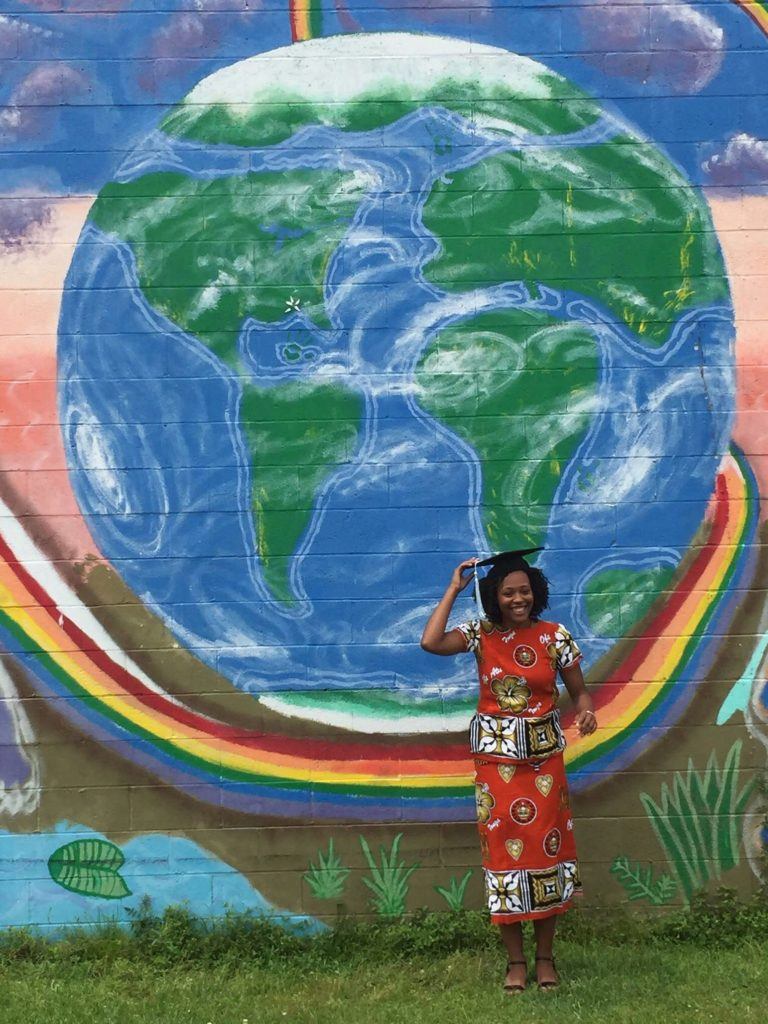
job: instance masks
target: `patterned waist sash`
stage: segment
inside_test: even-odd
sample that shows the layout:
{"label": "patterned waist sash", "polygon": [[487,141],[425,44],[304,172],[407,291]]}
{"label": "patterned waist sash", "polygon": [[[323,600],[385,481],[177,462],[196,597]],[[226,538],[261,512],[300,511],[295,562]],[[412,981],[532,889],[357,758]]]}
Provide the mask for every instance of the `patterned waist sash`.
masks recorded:
{"label": "patterned waist sash", "polygon": [[541,760],[565,749],[566,741],[560,723],[560,715],[556,709],[544,716],[527,718],[519,716],[495,716],[476,713],[470,722],[470,747],[472,754],[496,756],[516,761]]}

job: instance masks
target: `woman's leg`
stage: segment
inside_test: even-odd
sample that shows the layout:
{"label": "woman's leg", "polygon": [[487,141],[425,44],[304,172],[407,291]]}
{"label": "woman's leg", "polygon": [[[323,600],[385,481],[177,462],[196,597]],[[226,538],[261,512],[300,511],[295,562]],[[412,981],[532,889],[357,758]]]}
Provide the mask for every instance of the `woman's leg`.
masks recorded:
{"label": "woman's leg", "polygon": [[527,973],[527,965],[524,958],[522,932],[521,923],[503,924],[499,925],[500,934],[507,953],[508,969],[505,981],[505,987],[513,987],[522,989],[525,985]]}
{"label": "woman's leg", "polygon": [[553,986],[557,984],[558,979],[553,960],[553,944],[557,918],[556,913],[534,920],[534,929],[536,940],[536,973],[538,984],[546,986]]}

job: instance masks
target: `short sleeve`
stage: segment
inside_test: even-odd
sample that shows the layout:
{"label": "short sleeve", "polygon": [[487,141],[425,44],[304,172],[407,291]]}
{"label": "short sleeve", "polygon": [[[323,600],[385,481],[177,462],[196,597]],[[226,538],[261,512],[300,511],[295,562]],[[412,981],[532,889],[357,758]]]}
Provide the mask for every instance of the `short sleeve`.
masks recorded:
{"label": "short sleeve", "polygon": [[577,664],[582,659],[582,653],[577,643],[567,628],[560,624],[558,624],[555,631],[554,638],[554,643],[556,651],[556,660],[558,670],[567,669]]}
{"label": "short sleeve", "polygon": [[456,627],[464,636],[466,643],[466,648],[467,652],[477,654],[480,646],[480,625],[479,621],[475,619],[461,624]]}

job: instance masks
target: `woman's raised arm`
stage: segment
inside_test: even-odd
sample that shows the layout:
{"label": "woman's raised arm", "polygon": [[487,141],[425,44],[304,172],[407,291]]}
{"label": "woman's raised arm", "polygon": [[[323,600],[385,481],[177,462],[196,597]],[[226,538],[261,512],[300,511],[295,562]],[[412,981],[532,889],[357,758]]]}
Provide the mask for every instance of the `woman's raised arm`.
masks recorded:
{"label": "woman's raised arm", "polygon": [[447,621],[457,596],[468,584],[472,578],[471,572],[464,575],[465,571],[473,568],[476,561],[474,558],[462,562],[454,571],[444,594],[425,626],[421,641],[421,647],[430,653],[447,656],[466,652],[466,641],[462,633],[456,629],[446,632]]}

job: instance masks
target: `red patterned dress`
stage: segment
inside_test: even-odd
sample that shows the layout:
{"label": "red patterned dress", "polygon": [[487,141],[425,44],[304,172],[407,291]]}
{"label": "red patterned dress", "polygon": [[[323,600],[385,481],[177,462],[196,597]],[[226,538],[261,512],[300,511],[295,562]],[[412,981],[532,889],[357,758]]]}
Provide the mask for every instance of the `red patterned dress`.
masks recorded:
{"label": "red patterned dress", "polygon": [[477,661],[480,684],[479,706],[470,726],[470,742],[476,768],[475,787],[479,836],[491,922],[502,924],[564,912],[581,889],[563,755],[565,744],[557,709],[557,672],[578,663],[582,653],[564,625],[540,620],[524,628],[501,629],[486,620],[474,621],[458,626]]}

